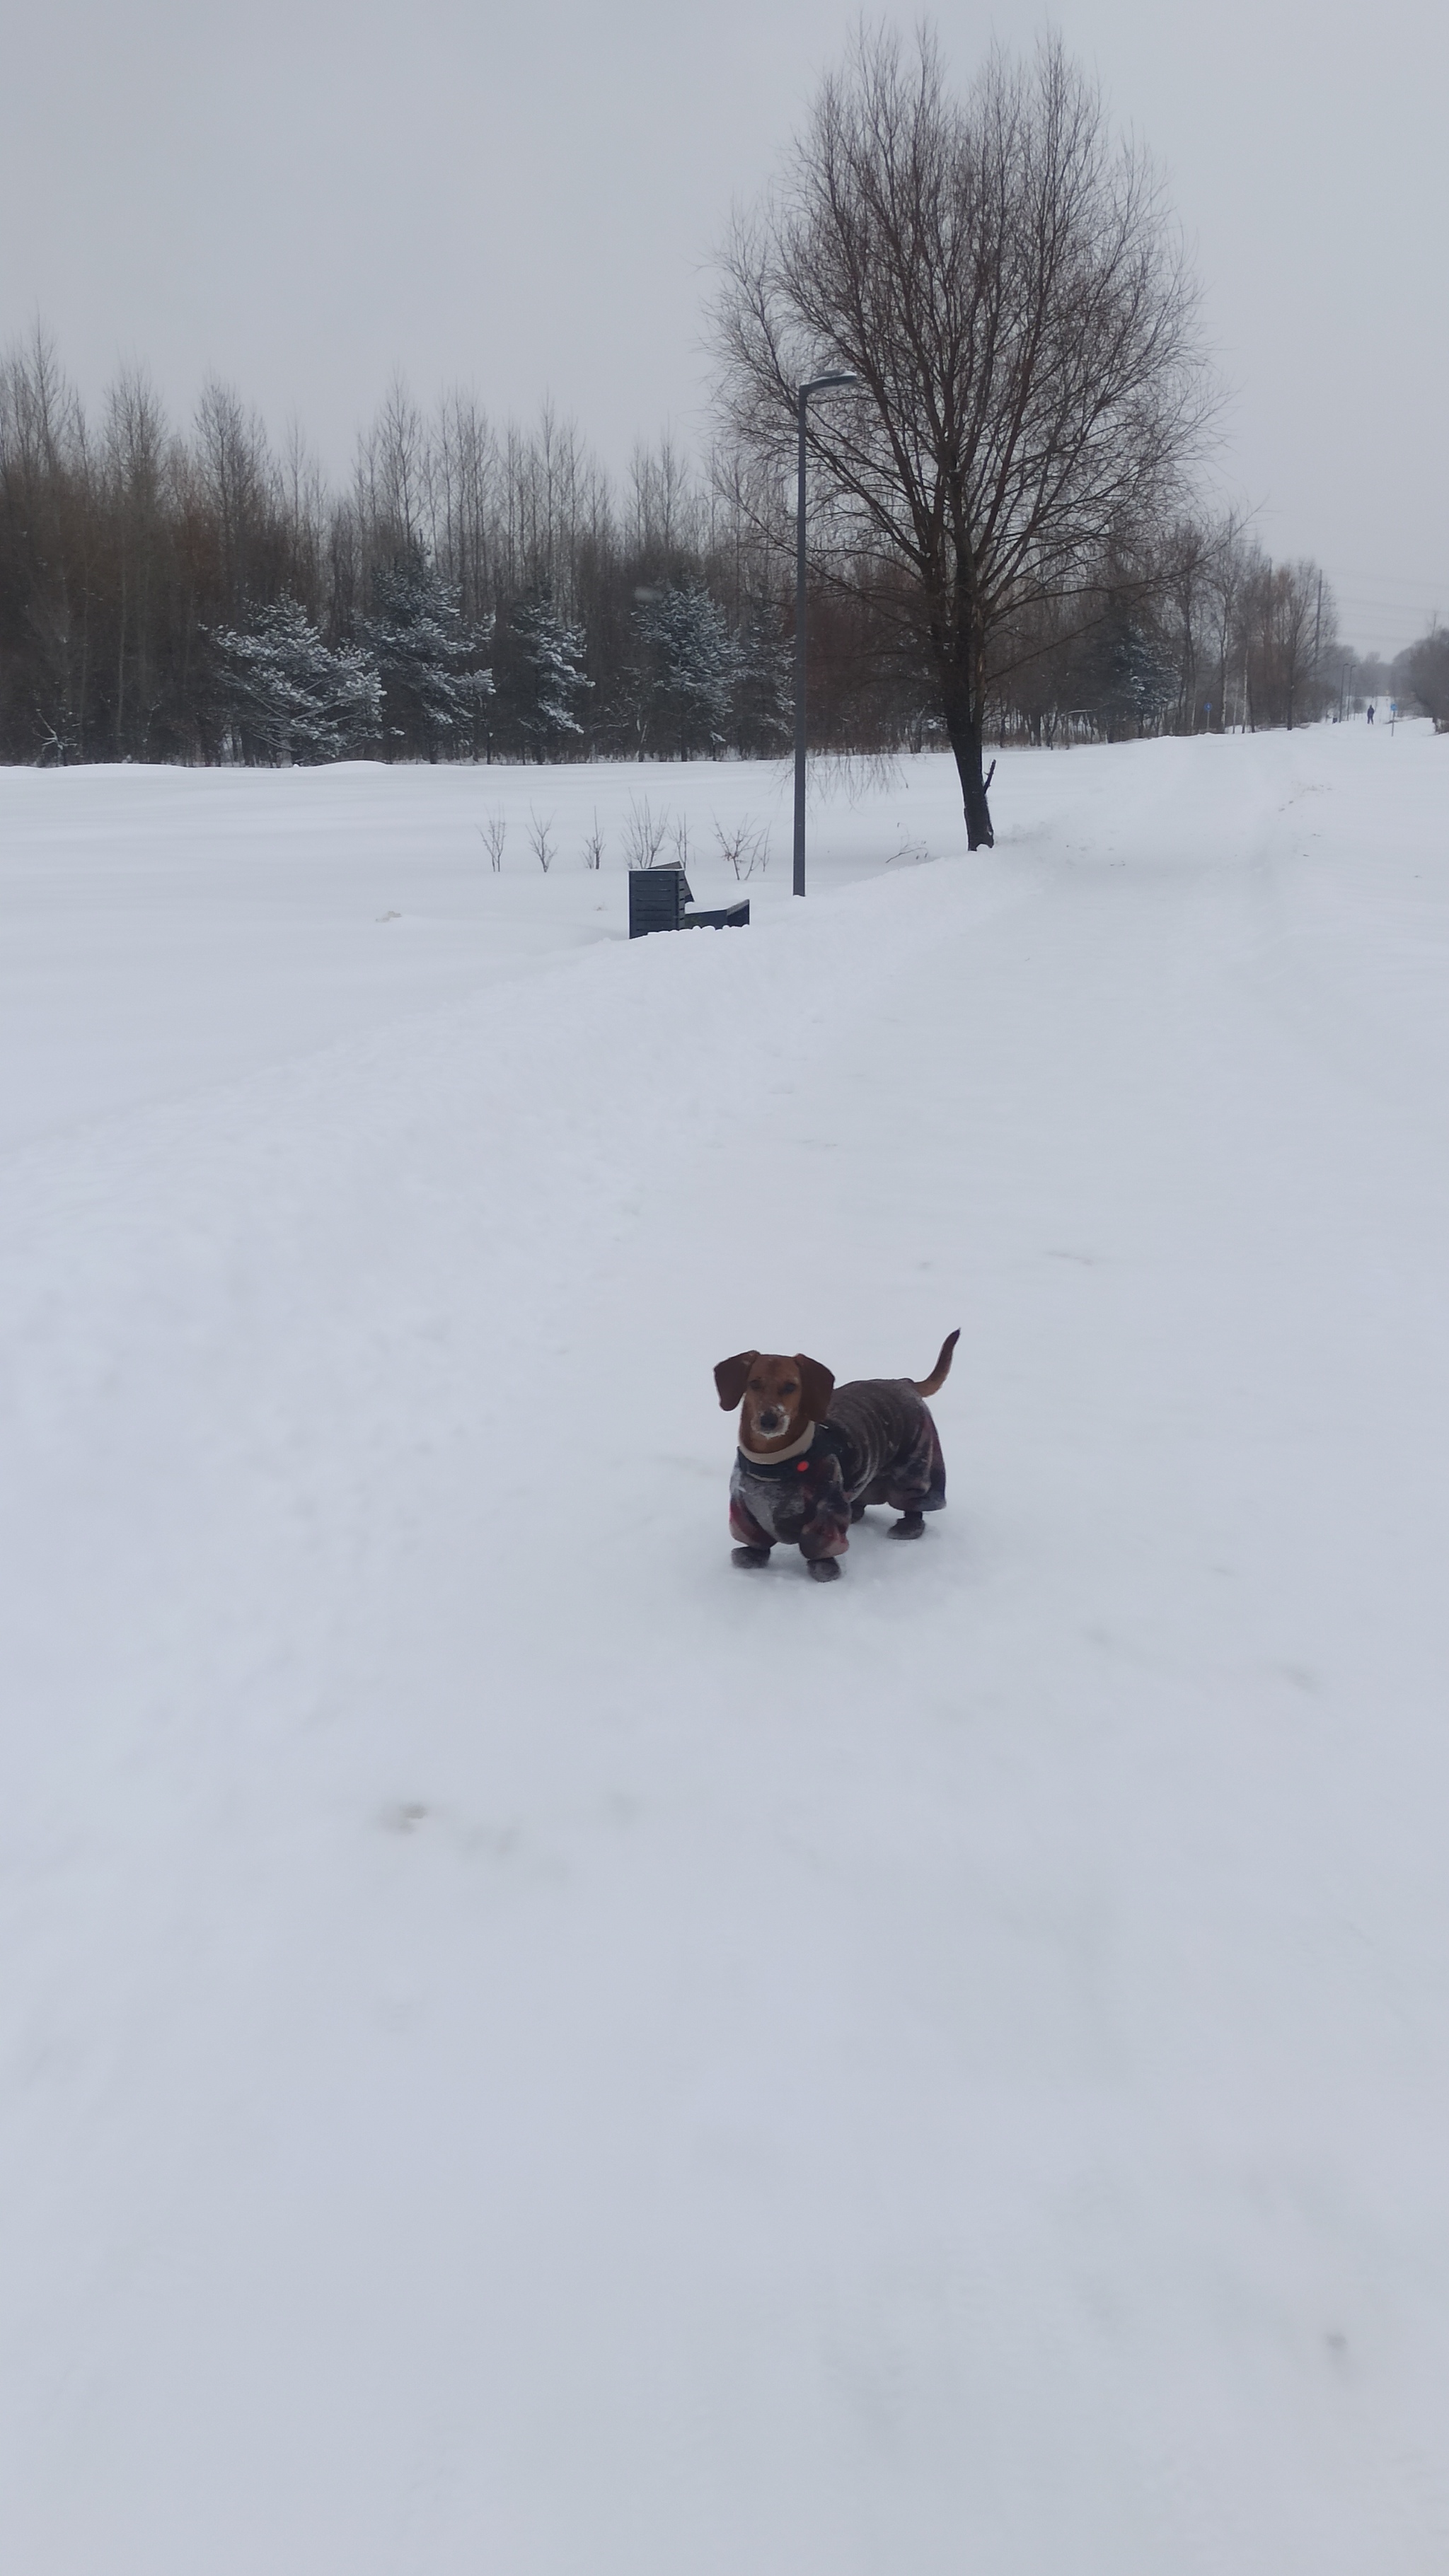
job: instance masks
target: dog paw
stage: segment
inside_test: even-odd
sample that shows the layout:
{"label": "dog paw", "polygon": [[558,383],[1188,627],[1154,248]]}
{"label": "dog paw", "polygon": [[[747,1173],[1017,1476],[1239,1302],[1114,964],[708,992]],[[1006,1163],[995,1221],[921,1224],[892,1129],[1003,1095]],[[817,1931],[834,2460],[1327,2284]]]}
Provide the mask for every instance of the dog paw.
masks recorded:
{"label": "dog paw", "polygon": [[906,1515],[896,1522],[886,1533],[889,1538],[897,1540],[908,1540],[920,1538],[924,1533],[925,1525],[923,1516],[918,1513]]}
{"label": "dog paw", "polygon": [[834,1558],[822,1558],[809,1561],[809,1572],[812,1579],[819,1582],[835,1581],[839,1578],[841,1570],[838,1560]]}
{"label": "dog paw", "polygon": [[765,1547],[742,1545],[733,1549],[731,1561],[735,1566],[748,1569],[763,1567],[769,1563],[770,1550]]}

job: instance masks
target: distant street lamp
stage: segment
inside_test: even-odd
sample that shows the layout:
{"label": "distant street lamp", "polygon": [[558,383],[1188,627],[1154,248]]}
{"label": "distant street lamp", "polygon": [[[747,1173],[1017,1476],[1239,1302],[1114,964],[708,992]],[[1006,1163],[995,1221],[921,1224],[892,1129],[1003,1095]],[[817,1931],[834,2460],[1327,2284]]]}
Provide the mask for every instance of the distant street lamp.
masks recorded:
{"label": "distant street lamp", "polygon": [[857,386],[862,380],[852,372],[829,373],[799,386],[797,393],[798,446],[796,619],[795,624],[795,735],[793,895],[805,896],[806,700],[806,421],[808,400],[817,392]]}

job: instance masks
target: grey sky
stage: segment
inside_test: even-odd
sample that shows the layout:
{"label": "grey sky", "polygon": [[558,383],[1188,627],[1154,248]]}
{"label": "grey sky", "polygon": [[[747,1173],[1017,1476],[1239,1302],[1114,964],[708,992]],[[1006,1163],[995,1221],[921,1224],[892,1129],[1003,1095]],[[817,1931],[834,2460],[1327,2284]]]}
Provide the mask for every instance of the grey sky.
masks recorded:
{"label": "grey sky", "polygon": [[[735,194],[750,195],[771,172],[821,68],[840,54],[855,13],[831,0],[701,7],[684,0],[549,0],[526,11],[487,0],[257,0],[245,11],[197,0],[5,0],[0,58],[0,339],[43,316],[88,399],[122,357],[145,359],[173,411],[186,414],[208,369],[232,380],[278,430],[293,413],[334,474],[396,367],[424,400],[454,380],[472,385],[495,416],[532,415],[547,390],[613,468],[668,422],[684,441],[703,434],[706,373],[698,342],[708,263]],[[1449,608],[1449,286],[1449,11],[1444,0],[1405,0],[1391,13],[1322,0],[1310,11],[1278,0],[1063,0],[1051,14],[1073,52],[1099,72],[1114,109],[1158,154],[1206,284],[1209,330],[1234,390],[1218,477],[1254,504],[1270,551],[1316,554],[1338,586],[1346,632],[1362,647],[1392,650]],[[939,29],[954,71],[966,77],[992,39],[1027,47],[1047,15],[1036,5],[943,10]]]}

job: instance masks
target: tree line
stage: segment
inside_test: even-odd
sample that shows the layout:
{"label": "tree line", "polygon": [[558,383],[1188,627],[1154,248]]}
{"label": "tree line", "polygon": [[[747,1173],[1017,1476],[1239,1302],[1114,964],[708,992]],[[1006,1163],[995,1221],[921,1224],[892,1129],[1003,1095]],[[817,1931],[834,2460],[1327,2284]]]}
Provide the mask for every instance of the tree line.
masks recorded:
{"label": "tree line", "polygon": [[614,492],[574,428],[546,411],[533,432],[497,431],[471,397],[451,394],[426,418],[399,384],[360,441],[348,489],[332,491],[296,436],[279,451],[233,389],[208,383],[188,429],[171,424],[143,374],[123,372],[90,421],[42,332],[0,362],[0,756],[13,761],[535,757],[773,749],[788,733],[789,637],[776,551],[665,443],[636,455],[624,491]]}
{"label": "tree line", "polygon": [[143,373],[124,371],[89,418],[42,330],[0,362],[0,758],[12,761],[654,757],[775,753],[790,740],[797,386],[829,369],[832,389],[808,411],[812,745],[837,752],[950,744],[972,843],[990,840],[988,746],[1296,723],[1348,707],[1361,681],[1318,566],[1270,561],[1247,526],[1196,506],[1191,479],[1213,398],[1195,335],[1195,294],[1149,162],[1112,136],[1098,93],[1051,39],[1024,68],[994,56],[963,97],[950,93],[928,30],[910,54],[888,35],[864,35],[821,91],[778,190],[735,226],[714,311],[721,435],[698,469],[665,439],[611,482],[576,427],[545,409],[532,430],[494,424],[471,395],[451,393],[426,415],[398,382],[362,437],[346,488],[331,489],[295,432],[279,449],[234,389],[209,382],[188,427],[172,424]]}

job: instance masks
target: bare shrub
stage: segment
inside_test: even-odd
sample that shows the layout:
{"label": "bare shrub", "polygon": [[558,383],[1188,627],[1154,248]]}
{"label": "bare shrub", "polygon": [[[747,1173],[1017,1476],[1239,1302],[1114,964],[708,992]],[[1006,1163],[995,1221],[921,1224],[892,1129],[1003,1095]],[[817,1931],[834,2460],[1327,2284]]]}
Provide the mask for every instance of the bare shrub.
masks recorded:
{"label": "bare shrub", "polygon": [[484,825],[478,829],[489,855],[492,872],[501,872],[503,852],[506,836],[506,818],[500,813],[490,814]]}
{"label": "bare shrub", "polygon": [[726,828],[714,819],[713,829],[723,860],[732,870],[737,881],[747,881],[758,870],[763,874],[769,864],[769,831],[766,825],[756,825],[748,815]]}
{"label": "bare shrub", "polygon": [[549,837],[553,822],[553,815],[541,820],[531,807],[528,839],[543,872],[547,873],[556,854],[556,846]]}
{"label": "bare shrub", "polygon": [[656,864],[659,852],[669,832],[670,821],[668,809],[662,809],[657,819],[653,814],[648,800],[632,799],[628,818],[624,828],[624,843],[628,865],[635,869],[649,869]]}
{"label": "bare shrub", "polygon": [[584,863],[587,871],[600,871],[604,844],[604,839],[599,825],[597,813],[595,808],[591,830],[586,834],[584,844]]}

